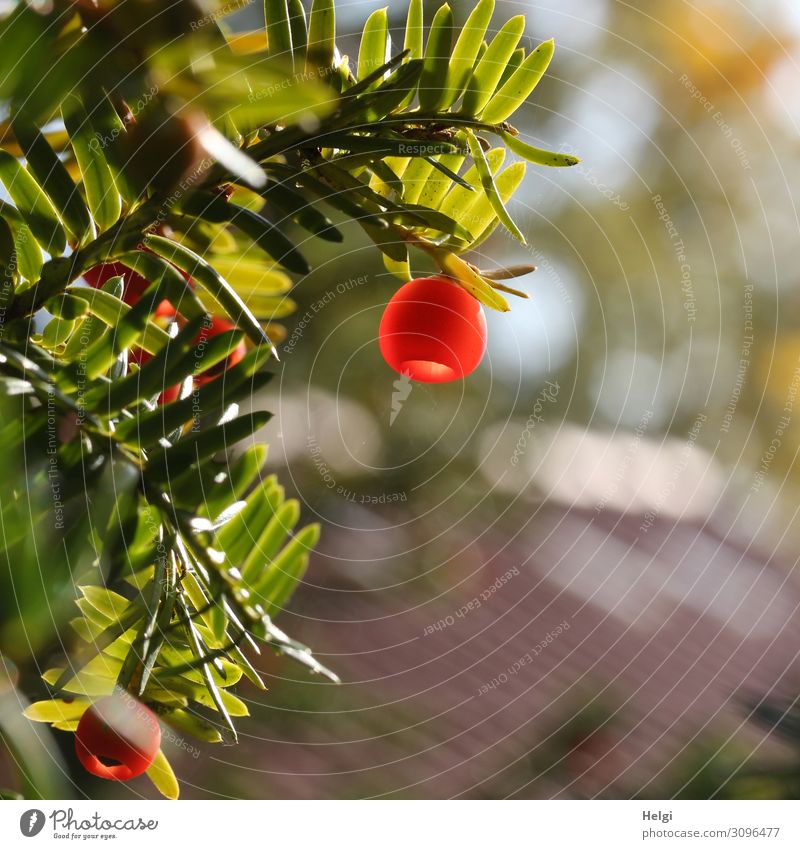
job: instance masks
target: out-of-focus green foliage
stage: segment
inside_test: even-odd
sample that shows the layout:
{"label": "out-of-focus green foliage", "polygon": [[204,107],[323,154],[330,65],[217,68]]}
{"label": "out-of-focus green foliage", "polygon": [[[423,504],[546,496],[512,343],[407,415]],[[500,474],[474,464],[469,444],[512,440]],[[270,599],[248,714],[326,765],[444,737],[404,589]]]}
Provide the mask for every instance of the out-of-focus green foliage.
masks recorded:
{"label": "out-of-focus green foliage", "polygon": [[[0,177],[11,201],[0,205],[0,372],[3,443],[9,466],[0,488],[0,542],[3,651],[21,665],[43,664],[60,641],[65,650],[43,674],[52,698],[32,705],[25,715],[71,732],[91,701],[121,686],[154,708],[164,722],[207,741],[236,740],[234,718],[248,714],[245,704],[229,690],[244,676],[264,687],[246,654],[262,644],[336,680],[311,654],[272,623],[303,576],[319,531],[315,524],[296,530],[300,510],[272,477],[262,480],[263,450],[251,443],[234,459],[227,449],[252,440],[270,414],[241,409],[272,377],[267,365],[283,332],[276,321],[291,311],[289,274],[306,275],[311,262],[276,219],[289,218],[315,238],[339,243],[343,236],[318,203],[359,222],[398,276],[409,277],[408,248],[419,248],[489,307],[507,310],[501,291],[514,291],[459,257],[502,224],[522,236],[504,206],[521,180],[524,164],[499,170],[504,154],[484,137],[508,141],[523,158],[550,165],[574,165],[575,157],[531,153],[506,121],[538,84],[553,54],[550,41],[526,55],[508,79],[495,79],[481,62],[494,0],[481,0],[454,45],[448,7],[438,11],[422,53],[419,3],[411,4],[403,51],[393,50],[383,12],[366,21],[356,70],[336,50],[335,8],[314,0],[307,21],[300,3],[266,2],[266,33],[227,37],[216,16],[185,0],[163,11],[145,0],[92,3],[58,1],[45,11],[21,2],[0,23],[0,97],[10,116],[3,126]],[[166,796],[178,794],[170,768],[161,756],[151,775]],[[79,283],[100,266],[115,270],[101,288]],[[228,320],[235,329],[206,338],[214,316]],[[70,620],[74,640],[61,627],[76,603],[81,615]],[[131,298],[129,287],[144,280],[144,290]],[[225,373],[212,381],[204,377],[214,366]],[[245,337],[249,351],[234,358]]]}

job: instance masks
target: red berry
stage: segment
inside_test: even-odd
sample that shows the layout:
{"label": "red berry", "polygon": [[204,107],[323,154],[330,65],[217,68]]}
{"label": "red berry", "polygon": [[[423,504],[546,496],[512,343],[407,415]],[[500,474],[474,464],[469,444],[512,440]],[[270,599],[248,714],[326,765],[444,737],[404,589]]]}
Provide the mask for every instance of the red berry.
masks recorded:
{"label": "red berry", "polygon": [[76,754],[84,768],[93,775],[106,779],[126,781],[144,773],[153,762],[160,748],[161,732],[157,718],[147,707],[127,693],[103,698],[89,707],[80,719],[75,736]]}
{"label": "red berry", "polygon": [[179,399],[181,390],[181,384],[175,384],[165,389],[158,398],[157,404],[161,405],[171,403]]}
{"label": "red berry", "polygon": [[[94,288],[101,288],[111,277],[122,275],[125,282],[124,287],[123,300],[130,305],[135,304],[149,285],[147,280],[121,263],[111,262],[95,266],[83,275],[85,280]],[[230,354],[225,362],[196,374],[194,380],[196,386],[204,385],[241,361],[247,350],[243,342]],[[203,326],[195,338],[195,344],[199,345],[211,338],[227,331],[235,329],[235,325],[229,321],[216,317],[211,317],[210,324]],[[168,300],[162,300],[153,313],[153,320],[162,325],[174,319],[183,325],[183,319]],[[130,359],[140,367],[152,357],[147,351],[137,347],[130,349]],[[180,393],[180,385],[166,387],[159,398],[159,403],[163,404],[176,400]],[[195,284],[188,274],[181,272],[191,287]],[[149,251],[147,247],[140,246],[142,250]],[[202,356],[202,348],[198,355]]]}
{"label": "red berry", "polygon": [[[196,374],[194,379],[195,385],[203,385],[213,380],[226,370],[233,367],[242,360],[246,353],[246,345],[241,341],[238,346],[232,351],[224,362]],[[195,339],[196,345],[200,345],[209,339],[236,328],[236,325],[225,319],[212,316],[209,323],[204,324]]]}
{"label": "red berry", "polygon": [[[193,341],[198,348],[197,355],[197,370],[194,376],[194,386],[202,386],[217,378],[226,370],[233,367],[242,360],[246,353],[246,346],[242,341],[229,355],[225,361],[207,369],[201,370],[204,345],[209,339],[236,328],[236,325],[229,321],[212,315],[209,322],[203,325]],[[180,323],[181,318],[170,304],[164,300],[156,312],[156,318],[169,319],[177,318]],[[178,399],[180,392],[180,384],[166,388],[159,398],[159,404],[168,403]],[[140,349],[133,349],[130,354],[134,362],[141,366],[151,358],[150,354]]]}
{"label": "red berry", "polygon": [[379,333],[380,350],[387,363],[398,372],[416,381],[435,383],[450,381],[465,377],[477,367],[485,353],[487,341],[486,319],[480,303],[460,286],[446,277],[437,276],[412,280],[405,284],[396,292],[387,305],[380,324]]}

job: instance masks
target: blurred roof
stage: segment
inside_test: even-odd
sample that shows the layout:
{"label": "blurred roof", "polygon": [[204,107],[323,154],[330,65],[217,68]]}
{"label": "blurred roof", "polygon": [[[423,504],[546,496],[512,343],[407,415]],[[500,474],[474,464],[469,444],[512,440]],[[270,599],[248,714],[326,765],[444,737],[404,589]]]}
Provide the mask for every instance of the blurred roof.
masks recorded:
{"label": "blurred roof", "polygon": [[[314,575],[325,587],[304,590],[284,621],[329,652],[321,659],[337,668],[344,682],[340,687],[310,683],[292,686],[293,698],[306,689],[305,714],[266,703],[260,713],[269,739],[249,739],[238,749],[214,750],[210,755],[232,766],[233,783],[244,796],[256,770],[261,794],[285,797],[398,796],[428,797],[481,796],[657,796],[679,790],[693,746],[721,740],[734,731],[743,758],[779,760],[790,750],[747,720],[746,700],[791,690],[797,683],[800,589],[787,567],[726,539],[725,529],[657,520],[645,535],[639,532],[640,519],[548,506],[541,511],[526,540],[490,552],[483,570],[432,602],[406,584],[379,593],[357,589],[318,562]],[[269,698],[278,700],[294,669],[275,668]]]}

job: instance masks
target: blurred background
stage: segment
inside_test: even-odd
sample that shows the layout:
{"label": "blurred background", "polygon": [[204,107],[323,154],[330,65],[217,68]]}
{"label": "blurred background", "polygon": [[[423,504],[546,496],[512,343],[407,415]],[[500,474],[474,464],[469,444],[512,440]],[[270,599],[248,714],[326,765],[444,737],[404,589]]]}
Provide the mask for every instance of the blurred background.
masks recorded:
{"label": "blurred background", "polygon": [[[343,248],[316,241],[305,247],[317,268],[292,294],[300,309],[288,321],[281,368],[266,400],[276,416],[262,435],[270,446],[269,466],[323,528],[322,544],[281,623],[342,677],[341,686],[326,684],[279,660],[260,658],[270,692],[242,689],[253,718],[241,725],[242,745],[169,752],[188,797],[305,798],[632,798],[797,798],[800,784],[800,572],[797,567],[800,427],[800,320],[798,316],[800,7],[792,0],[567,1],[498,2],[493,29],[515,14],[526,13],[530,44],[555,36],[556,59],[517,123],[524,139],[536,145],[577,154],[583,163],[567,171],[531,168],[511,208],[529,241],[527,249],[498,231],[471,260],[483,268],[533,262],[538,270],[519,281],[531,298],[489,318],[489,352],[479,371],[462,383],[428,386],[400,381],[378,354],[377,331],[382,309],[398,284],[353,225]],[[342,2],[339,30],[356,34],[378,2]],[[94,796],[147,794],[145,784],[114,786],[86,782]],[[256,28],[261,4],[250,4],[227,20],[238,29]],[[401,32],[406,3],[391,3],[390,14]],[[450,3],[463,22],[472,4]]]}

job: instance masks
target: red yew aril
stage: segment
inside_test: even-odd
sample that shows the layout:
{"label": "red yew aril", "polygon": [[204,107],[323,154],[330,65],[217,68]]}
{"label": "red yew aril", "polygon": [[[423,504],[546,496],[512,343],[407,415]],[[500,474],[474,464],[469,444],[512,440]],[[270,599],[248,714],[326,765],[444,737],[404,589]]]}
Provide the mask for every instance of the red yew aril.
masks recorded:
{"label": "red yew aril", "polygon": [[[225,319],[215,316],[210,316],[208,321],[204,323],[194,340],[197,350],[196,370],[194,376],[194,386],[202,386],[219,377],[223,372],[239,363],[246,354],[246,344],[242,342],[230,353],[226,360],[207,369],[202,369],[202,358],[205,345],[210,339],[223,333],[236,329],[236,325]],[[182,320],[169,303],[165,301],[159,307],[155,314],[157,319],[166,320],[178,319],[179,324]],[[166,388],[160,399],[161,403],[165,403],[178,397],[180,386]],[[137,364],[142,365],[151,358],[151,354],[136,348],[133,358]]]}
{"label": "red yew aril", "polygon": [[[224,371],[240,362],[246,353],[246,347],[243,341],[236,347],[224,362],[205,370],[200,369],[204,343],[209,339],[236,328],[235,324],[223,318],[211,316],[209,320],[201,329],[195,338],[195,344],[199,347],[198,356],[198,369],[194,377],[194,386],[201,386],[220,376]],[[114,276],[122,276],[125,282],[124,287],[123,300],[130,305],[135,304],[149,285],[147,280],[121,263],[112,262],[97,265],[83,275],[85,280],[94,288],[100,288]],[[162,300],[153,313],[153,320],[165,326],[171,321],[176,319],[180,325],[184,320],[169,301]],[[180,393],[180,385],[166,387],[159,397],[159,403],[163,404],[176,400]],[[132,362],[141,366],[151,358],[151,354],[139,348],[132,348],[129,355]],[[181,272],[191,286],[195,285],[189,276]]]}
{"label": "red yew aril", "polygon": [[[83,274],[85,281],[94,288],[101,289],[112,277],[121,276],[124,282],[123,301],[130,306],[136,304],[150,284],[145,278],[122,263],[111,262],[99,264],[90,269]],[[156,309],[154,315],[155,320],[171,319],[176,315],[169,301],[163,300]],[[149,353],[138,347],[129,350],[129,360],[140,366],[152,357]],[[159,403],[166,403],[176,400],[180,393],[180,385],[174,385],[166,388],[159,398]]]}
{"label": "red yew aril", "polygon": [[486,350],[487,338],[486,320],[481,304],[461,286],[443,275],[416,279],[404,284],[394,295],[386,306],[379,328],[379,343],[381,352],[387,362],[393,369],[415,381],[436,383],[456,380],[470,374],[479,364]]}
{"label": "red yew aril", "polygon": [[142,774],[151,766],[160,748],[161,732],[157,718],[147,707],[128,694],[110,696],[99,700],[89,707],[80,719],[75,735],[76,754],[84,768],[93,775],[106,779],[126,781]]}
{"label": "red yew aril", "polygon": [[[242,360],[246,353],[246,344],[242,341],[229,355],[225,361],[196,374],[194,379],[195,385],[203,385],[213,380],[219,376],[226,370],[233,367]],[[237,329],[236,325],[229,321],[212,315],[209,322],[205,323],[195,339],[197,346],[203,346],[206,341],[223,333]]]}

